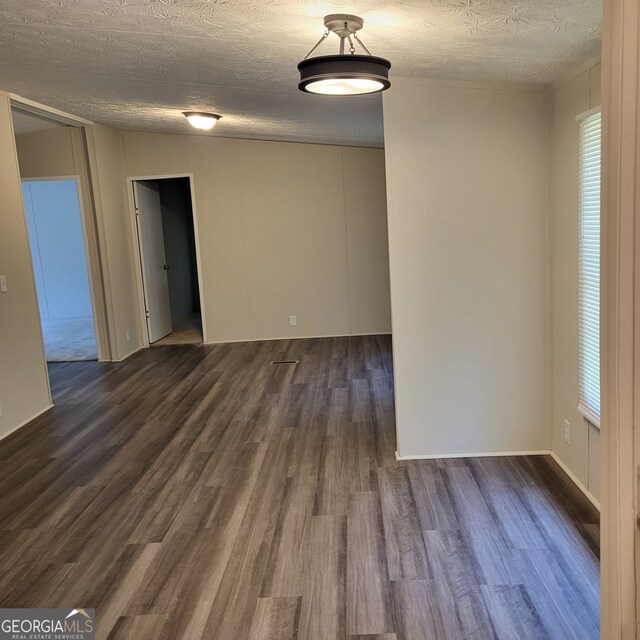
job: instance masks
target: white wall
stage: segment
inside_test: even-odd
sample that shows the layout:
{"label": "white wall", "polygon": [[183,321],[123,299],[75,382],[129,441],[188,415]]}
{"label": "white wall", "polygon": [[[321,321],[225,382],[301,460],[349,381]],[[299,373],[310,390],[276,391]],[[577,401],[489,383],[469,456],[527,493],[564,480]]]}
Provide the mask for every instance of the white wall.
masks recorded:
{"label": "white wall", "polygon": [[30,243],[41,317],[45,319],[79,318],[92,316],[91,300],[76,179],[56,180],[23,181],[23,191]]}
{"label": "white wall", "polygon": [[45,359],[42,342],[33,273],[31,266],[30,253],[23,207],[21,187],[8,95],[0,92],[0,192],[2,196],[2,230],[0,234],[0,274],[6,276],[8,291],[0,294],[0,403],[2,410],[0,421],[0,438],[50,406],[50,400]]}
{"label": "white wall", "polygon": [[401,456],[410,456],[548,450],[548,375],[546,251],[546,95],[543,90],[480,84],[417,81],[395,78],[392,89],[384,94],[385,133],[398,450]]}
{"label": "white wall", "polygon": [[[223,139],[212,136],[183,136],[125,132],[126,174],[131,177],[159,176],[177,173],[193,173],[195,188],[195,210],[199,235],[204,318],[209,342],[390,332],[390,325],[384,158],[382,150],[318,145]],[[289,315],[297,315],[298,326],[289,326]]]}
{"label": "white wall", "polygon": [[[549,195],[552,343],[552,450],[594,497],[599,498],[599,481],[600,431],[589,424],[576,410],[579,401],[578,354],[578,254],[579,220],[579,127],[576,116],[600,104],[600,63],[594,62],[554,85],[550,93],[549,110]],[[564,441],[564,420],[568,420],[571,426],[570,445]]]}

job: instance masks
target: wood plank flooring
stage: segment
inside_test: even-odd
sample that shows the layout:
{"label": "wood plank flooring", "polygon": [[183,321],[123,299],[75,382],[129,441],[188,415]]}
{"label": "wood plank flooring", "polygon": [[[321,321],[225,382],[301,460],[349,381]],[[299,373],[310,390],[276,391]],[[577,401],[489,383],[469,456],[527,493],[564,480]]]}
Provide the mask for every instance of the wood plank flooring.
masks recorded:
{"label": "wood plank flooring", "polygon": [[[147,349],[121,363],[69,363],[50,366],[55,408],[0,443],[0,607],[96,607],[99,639],[198,640],[589,640],[598,638],[599,610],[598,514],[549,457],[486,458],[396,462],[390,337],[377,336],[170,347]],[[300,360],[294,365],[271,365],[273,360]]]}

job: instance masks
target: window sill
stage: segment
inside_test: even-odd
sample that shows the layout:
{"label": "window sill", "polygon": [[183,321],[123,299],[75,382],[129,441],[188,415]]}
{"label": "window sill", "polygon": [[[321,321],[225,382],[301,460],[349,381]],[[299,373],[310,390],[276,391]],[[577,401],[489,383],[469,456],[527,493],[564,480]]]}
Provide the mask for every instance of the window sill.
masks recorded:
{"label": "window sill", "polygon": [[577,410],[588,422],[592,424],[595,428],[600,429],[600,417],[595,415],[592,411],[580,404],[579,403]]}

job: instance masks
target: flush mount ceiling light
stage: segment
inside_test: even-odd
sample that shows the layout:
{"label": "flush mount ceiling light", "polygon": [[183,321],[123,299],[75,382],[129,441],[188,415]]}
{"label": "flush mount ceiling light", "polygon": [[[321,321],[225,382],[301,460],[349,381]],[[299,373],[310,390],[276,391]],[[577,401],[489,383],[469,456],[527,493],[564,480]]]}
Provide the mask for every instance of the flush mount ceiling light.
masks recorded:
{"label": "flush mount ceiling light", "polygon": [[[346,14],[331,14],[324,17],[326,31],[318,42],[298,65],[300,76],[299,89],[308,93],[328,95],[355,95],[379,92],[390,88],[388,73],[391,65],[388,60],[372,55],[357,36],[357,31],[363,28],[364,20],[357,16]],[[340,38],[340,54],[308,58],[332,31]],[[356,54],[354,40],[358,43],[367,55]],[[345,41],[349,41],[349,53],[345,54]]]}
{"label": "flush mount ceiling light", "polygon": [[202,130],[211,130],[222,116],[213,113],[197,112],[183,112],[183,114],[191,125],[195,128]]}

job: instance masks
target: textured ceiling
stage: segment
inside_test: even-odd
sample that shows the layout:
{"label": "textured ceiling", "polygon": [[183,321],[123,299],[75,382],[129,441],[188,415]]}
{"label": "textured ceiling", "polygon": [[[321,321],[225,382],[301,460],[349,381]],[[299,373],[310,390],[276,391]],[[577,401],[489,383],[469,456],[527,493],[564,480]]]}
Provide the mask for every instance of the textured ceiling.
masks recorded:
{"label": "textured ceiling", "polygon": [[[115,128],[193,133],[180,111],[191,109],[213,110],[224,116],[211,135],[381,146],[382,142],[381,96],[339,98],[306,95],[297,90],[297,65],[323,32],[322,15],[334,12],[355,13],[366,18],[361,38],[374,54],[386,57],[393,63],[390,75],[438,78],[528,82],[546,84],[598,52],[600,44],[601,0],[445,0],[386,2],[379,0],[322,5],[291,0],[0,0],[0,88]],[[316,53],[337,53],[338,38],[332,34]]]}

